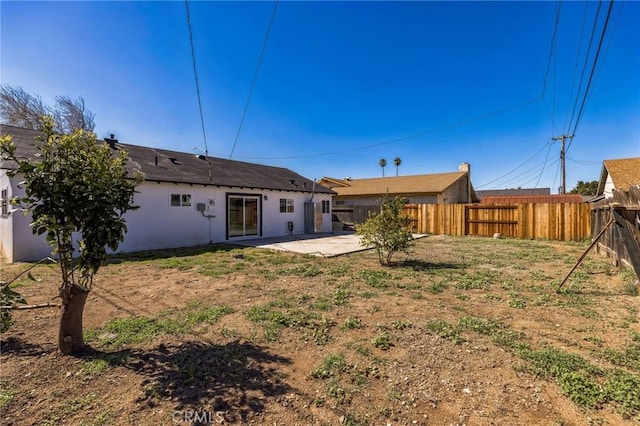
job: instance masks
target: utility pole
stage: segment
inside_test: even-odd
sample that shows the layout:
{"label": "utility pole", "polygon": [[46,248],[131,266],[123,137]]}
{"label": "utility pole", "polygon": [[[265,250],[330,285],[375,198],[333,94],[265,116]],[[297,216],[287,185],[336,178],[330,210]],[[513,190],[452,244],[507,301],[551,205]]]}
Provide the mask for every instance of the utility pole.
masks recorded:
{"label": "utility pole", "polygon": [[561,140],[561,154],[560,154],[562,174],[562,187],[561,193],[566,195],[566,160],[565,143],[565,139],[570,139],[574,137],[574,135],[562,135],[557,137],[553,137],[552,140]]}

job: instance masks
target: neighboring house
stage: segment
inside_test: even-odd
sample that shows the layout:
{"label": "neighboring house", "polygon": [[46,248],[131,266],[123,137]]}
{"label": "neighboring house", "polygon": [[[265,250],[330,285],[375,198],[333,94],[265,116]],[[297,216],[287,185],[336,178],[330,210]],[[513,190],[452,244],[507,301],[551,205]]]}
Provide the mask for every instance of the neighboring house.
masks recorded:
{"label": "neighboring house", "polygon": [[533,204],[538,203],[562,203],[579,204],[583,203],[583,197],[579,194],[558,194],[554,195],[506,195],[486,196],[481,200],[481,204],[494,205],[517,204],[522,204],[529,203]]}
{"label": "neighboring house", "polygon": [[340,179],[325,177],[318,182],[336,192],[332,202],[335,207],[340,207],[376,205],[383,196],[388,195],[393,197],[398,196],[406,198],[408,203],[415,204],[443,204],[477,202],[478,198],[472,186],[470,179],[470,165],[462,162],[458,172],[392,177],[357,179],[346,178]]}
{"label": "neighboring house", "polygon": [[598,187],[597,196],[591,201],[596,201],[604,198],[608,198],[613,195],[612,190],[615,189],[627,191],[632,186],[640,185],[640,156],[634,158],[618,159],[604,160]]}
{"label": "neighboring house", "polygon": [[551,195],[551,191],[550,188],[516,188],[512,189],[486,190],[477,190],[476,193],[482,203],[483,197],[494,196],[525,196],[537,195],[535,196],[544,195]]}
{"label": "neighboring house", "polygon": [[[145,181],[138,186],[134,202],[140,209],[126,213],[128,232],[118,251],[123,252],[200,245],[216,242],[232,242],[236,240],[319,232],[331,232],[331,205],[332,191],[288,169],[120,143],[112,138],[104,140],[115,150],[124,150],[128,152],[130,160],[127,166],[130,172],[138,169],[145,174]],[[32,219],[19,212],[12,212],[7,200],[25,193],[19,184],[20,177],[9,178],[7,171],[11,164],[0,164],[0,255],[10,262],[36,260],[51,254],[51,250],[42,236],[34,236],[29,225]],[[17,149],[17,155],[32,157],[38,152],[35,138],[40,132],[1,125],[0,135],[11,134]]]}

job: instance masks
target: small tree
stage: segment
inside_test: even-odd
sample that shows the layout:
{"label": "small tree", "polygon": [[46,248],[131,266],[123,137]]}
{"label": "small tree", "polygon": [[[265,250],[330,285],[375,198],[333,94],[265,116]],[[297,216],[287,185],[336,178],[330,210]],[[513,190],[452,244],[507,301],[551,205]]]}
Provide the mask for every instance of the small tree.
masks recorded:
{"label": "small tree", "polygon": [[361,244],[364,246],[374,246],[377,252],[380,264],[385,265],[389,265],[393,254],[399,251],[405,251],[409,248],[412,238],[412,234],[409,228],[410,218],[403,213],[403,207],[405,202],[404,198],[400,197],[390,198],[386,196],[380,201],[380,211],[376,214],[370,214],[366,222],[362,224],[356,225],[356,233],[361,236]]}
{"label": "small tree", "polygon": [[[116,250],[124,238],[127,228],[123,216],[127,211],[137,208],[132,204],[136,186],[143,180],[141,174],[136,174],[133,179],[127,178],[126,164],[128,160],[126,152],[120,150],[116,156],[107,144],[97,144],[94,134],[80,130],[68,135],[62,135],[54,133],[55,123],[51,117],[45,117],[42,125],[44,137],[37,138],[42,142],[38,159],[18,157],[10,137],[3,137],[0,141],[0,158],[15,162],[16,167],[9,176],[21,175],[25,181],[25,196],[14,198],[11,203],[21,206],[26,214],[32,214],[32,230],[34,234],[46,234],[46,239],[52,247],[61,272],[59,295],[62,301],[62,308],[58,340],[59,349],[64,354],[81,351],[84,347],[82,328],[82,320],[85,301],[92,287],[94,276],[106,259],[107,249]],[[78,254],[74,259],[74,235],[80,235],[77,245]]]}

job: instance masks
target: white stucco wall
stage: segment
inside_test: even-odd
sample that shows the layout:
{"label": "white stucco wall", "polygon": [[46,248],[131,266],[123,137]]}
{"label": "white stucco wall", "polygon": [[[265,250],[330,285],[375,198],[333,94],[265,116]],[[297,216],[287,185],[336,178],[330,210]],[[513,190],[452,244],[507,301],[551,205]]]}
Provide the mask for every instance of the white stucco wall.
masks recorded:
{"label": "white stucco wall", "polygon": [[[5,259],[10,262],[21,261],[30,261],[39,260],[51,255],[52,249],[47,243],[44,236],[39,236],[33,235],[30,225],[31,221],[31,216],[25,216],[21,211],[15,211],[6,216],[0,215],[0,238],[1,244],[0,251]],[[6,170],[0,169],[0,189],[7,188],[9,200],[16,196],[21,196],[25,195],[24,189],[18,187],[17,183],[22,181],[21,175],[10,179],[6,174]],[[15,209],[15,206],[9,206],[9,210]]]}
{"label": "white stucco wall", "polygon": [[[141,208],[127,213],[125,217],[128,229],[124,242],[120,246],[117,252],[128,252],[155,249],[191,246],[230,241],[246,238],[275,237],[289,235],[288,222],[294,222],[294,234],[304,234],[304,203],[309,201],[311,194],[307,193],[288,192],[195,185],[150,182],[145,181],[138,188],[133,202]],[[0,240],[4,255],[8,261],[20,261],[37,260],[51,254],[51,250],[43,236],[33,236],[29,227],[30,217],[25,217],[20,213],[13,213],[8,217],[0,219]],[[227,197],[229,193],[260,197],[260,223],[258,236],[227,238]],[[171,206],[171,194],[189,194],[191,198],[191,206]],[[292,199],[294,203],[294,213],[280,213],[280,198]],[[204,216],[197,208],[198,203],[208,204],[208,200],[215,200],[215,205],[207,214],[215,216],[210,218]],[[323,232],[331,232],[331,213],[323,214]],[[331,196],[327,194],[315,194],[313,201],[331,201]],[[11,186],[5,175],[0,175],[0,187],[4,185]],[[17,180],[11,178],[12,184]]]}
{"label": "white stucco wall", "polygon": [[[0,214],[0,257],[12,261],[13,259],[13,223],[11,215],[4,215]],[[7,189],[8,191],[8,198],[11,198],[12,191],[10,187],[10,181],[4,169],[0,169],[0,190]]]}
{"label": "white stucco wall", "polygon": [[613,189],[615,189],[615,186],[611,177],[608,173],[607,176],[604,187],[603,191],[603,195],[607,198],[612,197],[613,195]]}

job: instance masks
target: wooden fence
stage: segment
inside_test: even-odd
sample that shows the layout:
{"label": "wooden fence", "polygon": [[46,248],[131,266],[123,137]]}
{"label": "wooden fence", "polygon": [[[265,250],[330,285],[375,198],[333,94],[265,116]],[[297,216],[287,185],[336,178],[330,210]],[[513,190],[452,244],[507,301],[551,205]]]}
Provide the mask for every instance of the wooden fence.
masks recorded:
{"label": "wooden fence", "polygon": [[[404,206],[404,213],[410,218],[413,231],[419,233],[456,235],[493,236],[496,232],[505,237],[526,239],[533,238],[543,238],[553,240],[578,241],[591,236],[591,225],[590,206],[586,204],[556,203],[539,203],[537,204],[489,205],[475,204],[408,204]],[[365,221],[369,212],[375,213],[379,208],[375,206],[355,206],[351,208],[334,209],[334,212],[341,221],[346,222],[361,223]]]}
{"label": "wooden fence", "polygon": [[592,211],[592,234],[594,238],[602,232],[597,244],[597,251],[611,258],[615,265],[628,267],[636,272],[636,277],[640,277],[640,186],[636,186],[627,191],[613,191],[613,197],[599,202]]}

